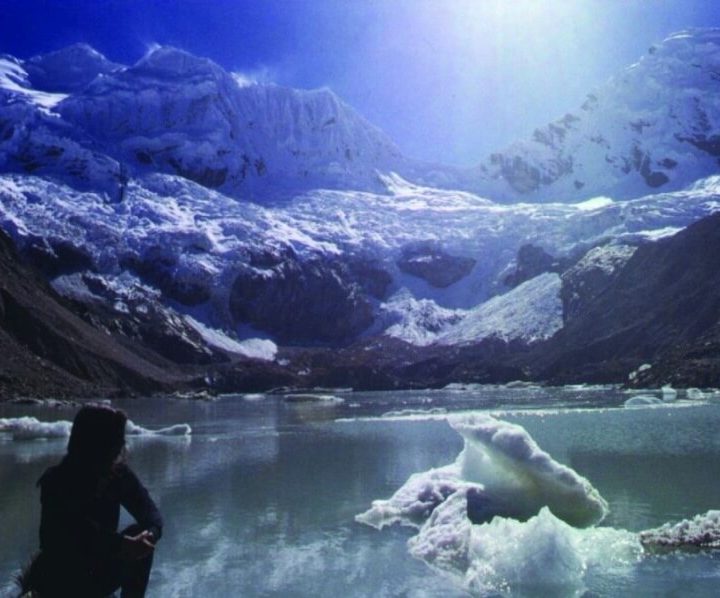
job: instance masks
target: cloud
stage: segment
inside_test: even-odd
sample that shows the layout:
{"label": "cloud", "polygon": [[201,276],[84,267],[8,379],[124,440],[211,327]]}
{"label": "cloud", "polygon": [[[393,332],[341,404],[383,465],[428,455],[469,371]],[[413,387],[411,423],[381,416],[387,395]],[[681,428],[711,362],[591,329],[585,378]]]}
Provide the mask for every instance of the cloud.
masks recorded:
{"label": "cloud", "polygon": [[152,41],[153,42],[148,42],[144,44],[145,46],[145,55],[149,55],[150,54],[156,50],[162,47],[158,42]]}
{"label": "cloud", "polygon": [[260,67],[247,71],[233,71],[231,74],[240,87],[244,87],[252,85],[273,83],[276,79],[276,73],[270,68],[266,66],[260,66]]}

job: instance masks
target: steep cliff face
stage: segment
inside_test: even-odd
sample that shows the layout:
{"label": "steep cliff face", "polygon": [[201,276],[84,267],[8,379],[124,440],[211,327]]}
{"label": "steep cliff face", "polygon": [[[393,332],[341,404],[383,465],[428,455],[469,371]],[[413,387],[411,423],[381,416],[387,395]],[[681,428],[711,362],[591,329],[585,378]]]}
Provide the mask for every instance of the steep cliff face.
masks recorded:
{"label": "steep cliff face", "polygon": [[132,170],[176,173],[210,188],[220,188],[232,194],[248,197],[261,188],[296,190],[320,186],[367,188],[378,185],[375,169],[387,170],[403,162],[400,152],[384,134],[363,119],[329,90],[303,91],[271,85],[242,85],[230,74],[209,60],[197,57],[177,49],[164,47],[151,52],[134,65],[96,78],[90,85],[63,101],[56,109],[62,117],[101,141],[111,153],[122,159]]}

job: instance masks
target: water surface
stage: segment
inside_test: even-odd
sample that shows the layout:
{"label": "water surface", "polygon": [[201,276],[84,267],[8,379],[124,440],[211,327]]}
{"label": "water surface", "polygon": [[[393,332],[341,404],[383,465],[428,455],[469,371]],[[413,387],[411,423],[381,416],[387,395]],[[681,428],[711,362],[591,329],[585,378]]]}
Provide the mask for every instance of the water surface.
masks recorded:
{"label": "water surface", "polygon": [[[481,388],[458,390],[336,394],[342,401],[290,402],[281,396],[254,397],[230,396],[211,402],[152,399],[116,402],[134,422],[150,428],[188,422],[194,431],[190,437],[131,438],[129,461],[156,499],[166,519],[165,535],[157,550],[151,585],[152,596],[467,596],[468,590],[457,576],[436,570],[409,555],[406,542],[417,532],[398,525],[378,531],[355,521],[355,516],[368,508],[373,500],[391,496],[412,474],[454,462],[464,443],[446,422],[442,412],[485,411],[524,427],[544,450],[588,479],[608,502],[611,511],[601,525],[634,532],[720,507],[720,402],[714,399],[677,401],[656,407],[629,409],[622,407],[628,396],[616,389]],[[0,513],[4,528],[0,551],[0,578],[5,582],[36,547],[40,501],[34,485],[43,470],[63,456],[65,440],[16,441],[0,433]],[[561,588],[566,595],[639,596],[715,596],[720,578],[720,559],[712,552],[639,557],[621,567],[595,567],[582,574],[582,583]],[[42,420],[72,419],[74,411],[2,404],[0,417],[34,416]],[[499,589],[500,594],[534,596],[548,594],[530,578]]]}

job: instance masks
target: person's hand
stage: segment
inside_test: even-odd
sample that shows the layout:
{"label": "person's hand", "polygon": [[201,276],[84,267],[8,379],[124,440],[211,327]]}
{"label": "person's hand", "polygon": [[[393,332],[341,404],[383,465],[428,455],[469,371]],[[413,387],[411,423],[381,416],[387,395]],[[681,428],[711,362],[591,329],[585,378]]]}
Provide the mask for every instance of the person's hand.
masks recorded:
{"label": "person's hand", "polygon": [[154,537],[152,533],[148,531],[144,531],[135,536],[123,536],[119,555],[122,560],[127,560],[131,561],[145,558],[153,552],[154,548]]}

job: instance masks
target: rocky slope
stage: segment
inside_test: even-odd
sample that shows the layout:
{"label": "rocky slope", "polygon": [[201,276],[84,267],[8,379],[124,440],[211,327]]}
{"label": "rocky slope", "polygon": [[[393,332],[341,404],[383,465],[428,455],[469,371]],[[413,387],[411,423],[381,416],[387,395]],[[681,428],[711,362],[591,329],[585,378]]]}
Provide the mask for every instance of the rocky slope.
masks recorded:
{"label": "rocky slope", "polygon": [[52,290],[38,273],[21,264],[8,238],[0,232],[0,355],[0,395],[6,399],[9,394],[74,395],[95,395],[119,390],[148,392],[172,388],[190,382],[189,378],[170,362],[155,355],[151,357],[141,354],[145,351],[128,343],[122,344],[108,334],[90,325],[75,314],[63,300]]}
{"label": "rocky slope", "polygon": [[[717,260],[720,250],[720,213],[703,219],[671,237],[638,247],[620,268],[602,284],[596,284],[594,296],[586,298],[586,303],[550,341],[536,348],[532,354],[533,375],[541,379],[627,381],[628,373],[646,363],[651,365],[629,381],[636,385],[667,383],[708,386],[720,384],[718,342],[720,303],[720,266]],[[586,278],[593,279],[593,273],[586,271]]]}

